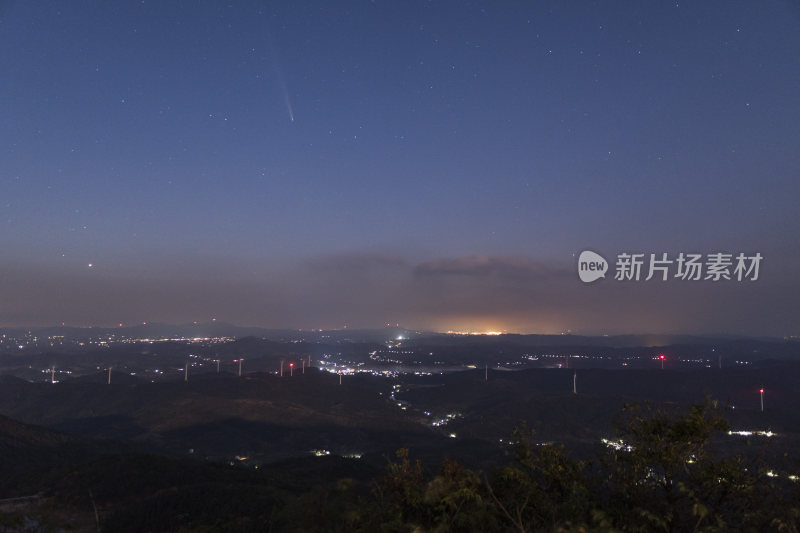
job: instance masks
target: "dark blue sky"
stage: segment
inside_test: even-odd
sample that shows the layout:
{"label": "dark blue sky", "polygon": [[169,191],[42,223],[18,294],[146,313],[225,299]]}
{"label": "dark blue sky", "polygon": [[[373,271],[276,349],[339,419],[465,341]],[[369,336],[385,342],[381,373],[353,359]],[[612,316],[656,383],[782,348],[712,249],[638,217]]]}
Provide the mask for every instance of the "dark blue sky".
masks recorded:
{"label": "dark blue sky", "polygon": [[[800,11],[793,2],[231,2],[4,2],[0,3],[0,170],[1,196],[0,325],[95,324],[222,319],[243,324],[302,327],[379,326],[387,321],[437,329],[497,329],[538,332],[720,332],[798,336],[800,142]],[[613,260],[618,252],[759,252],[765,257],[757,283],[578,282],[573,253],[592,248]]]}

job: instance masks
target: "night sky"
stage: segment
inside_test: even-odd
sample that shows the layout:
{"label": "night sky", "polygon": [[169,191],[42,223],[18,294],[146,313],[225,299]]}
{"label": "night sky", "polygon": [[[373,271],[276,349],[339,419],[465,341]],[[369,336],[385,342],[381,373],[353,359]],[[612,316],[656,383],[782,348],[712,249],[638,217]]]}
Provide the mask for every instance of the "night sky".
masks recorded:
{"label": "night sky", "polygon": [[[304,328],[379,327],[387,323],[438,330],[496,330],[549,333],[730,333],[779,336],[800,335],[800,10],[795,2],[413,2],[364,2],[0,2],[0,326],[61,324],[81,326],[218,320],[245,325]],[[612,264],[620,253],[762,253],[758,281],[614,281]],[[588,248],[612,261],[610,276],[589,285],[579,282],[576,255]]]}

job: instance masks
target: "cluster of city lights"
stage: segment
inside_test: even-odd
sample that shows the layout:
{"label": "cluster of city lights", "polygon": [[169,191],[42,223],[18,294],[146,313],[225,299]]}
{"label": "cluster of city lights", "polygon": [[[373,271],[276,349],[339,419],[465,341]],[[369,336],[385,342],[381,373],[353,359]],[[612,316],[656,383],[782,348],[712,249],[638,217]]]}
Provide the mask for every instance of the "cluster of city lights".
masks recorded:
{"label": "cluster of city lights", "polygon": [[779,435],[769,430],[763,430],[765,431],[757,430],[739,430],[737,431],[728,431],[727,434],[731,436],[733,435],[742,436],[755,436],[774,437]]}

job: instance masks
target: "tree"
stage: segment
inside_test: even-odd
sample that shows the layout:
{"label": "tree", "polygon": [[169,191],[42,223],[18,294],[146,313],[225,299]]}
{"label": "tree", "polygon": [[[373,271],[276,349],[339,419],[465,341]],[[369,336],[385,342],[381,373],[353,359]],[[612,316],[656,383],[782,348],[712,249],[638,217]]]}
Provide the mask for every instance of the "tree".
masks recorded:
{"label": "tree", "polygon": [[754,517],[746,514],[746,510],[758,505],[755,489],[756,479],[739,458],[717,459],[710,452],[709,441],[715,433],[729,429],[727,423],[708,403],[701,406],[692,406],[688,414],[675,417],[661,410],[642,414],[636,406],[627,408],[629,419],[620,429],[618,446],[609,448],[603,462],[607,472],[603,479],[605,488],[595,488],[607,497],[602,517],[610,517],[617,526],[633,531],[721,531],[750,524]]}
{"label": "tree", "polygon": [[588,523],[594,503],[584,475],[587,465],[583,462],[571,459],[565,454],[563,446],[550,444],[536,445],[533,439],[533,432],[524,428],[515,430],[517,440],[516,453],[516,464],[502,469],[495,474],[487,485],[501,516],[516,530],[521,532],[547,530],[572,529]]}

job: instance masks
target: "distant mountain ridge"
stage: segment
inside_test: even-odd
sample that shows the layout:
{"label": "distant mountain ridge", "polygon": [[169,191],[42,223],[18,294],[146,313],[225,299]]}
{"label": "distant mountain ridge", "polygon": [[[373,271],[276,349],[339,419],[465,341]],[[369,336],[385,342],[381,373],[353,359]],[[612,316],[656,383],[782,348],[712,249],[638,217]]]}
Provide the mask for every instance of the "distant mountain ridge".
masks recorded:
{"label": "distant mountain ridge", "polygon": [[785,339],[728,335],[648,334],[601,335],[591,336],[564,334],[527,334],[509,333],[498,335],[467,335],[411,330],[401,327],[388,327],[376,329],[343,329],[325,330],[303,329],[274,329],[252,326],[240,326],[223,322],[214,321],[202,323],[181,324],[149,323],[118,327],[91,327],[57,326],[26,328],[0,328],[0,334],[16,337],[22,337],[29,333],[42,337],[62,336],[74,340],[87,340],[107,336],[116,338],[143,339],[198,338],[220,337],[237,338],[254,337],[275,341],[303,340],[313,342],[383,342],[389,339],[413,339],[432,344],[446,344],[457,343],[468,344],[487,343],[500,341],[515,345],[542,346],[631,347],[677,345],[682,344],[705,345],[717,344],[738,340],[765,342],[786,342]]}

